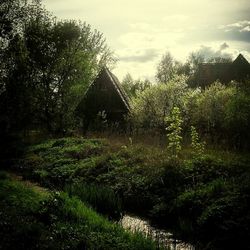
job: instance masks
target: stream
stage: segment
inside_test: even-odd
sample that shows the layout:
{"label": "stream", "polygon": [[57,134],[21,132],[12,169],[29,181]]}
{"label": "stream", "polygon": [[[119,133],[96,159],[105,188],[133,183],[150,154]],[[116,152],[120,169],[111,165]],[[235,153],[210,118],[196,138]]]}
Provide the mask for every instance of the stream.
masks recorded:
{"label": "stream", "polygon": [[137,231],[141,232],[147,236],[152,238],[157,242],[159,246],[162,246],[170,250],[195,250],[195,247],[187,243],[185,243],[180,240],[178,240],[173,237],[173,234],[163,229],[157,229],[157,228],[150,225],[149,222],[138,217],[126,214],[123,217],[120,221],[120,225],[121,224],[123,228],[130,230],[134,232]]}

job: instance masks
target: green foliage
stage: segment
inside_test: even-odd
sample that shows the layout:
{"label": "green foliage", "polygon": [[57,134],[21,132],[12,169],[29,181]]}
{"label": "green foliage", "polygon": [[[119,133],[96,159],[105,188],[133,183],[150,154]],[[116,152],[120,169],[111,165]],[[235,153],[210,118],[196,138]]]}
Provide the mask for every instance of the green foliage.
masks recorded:
{"label": "green foliage", "polygon": [[1,41],[2,45],[0,51],[1,64],[0,69],[1,74],[0,85],[1,105],[0,114],[4,119],[5,124],[4,128],[10,130],[10,132],[30,129],[34,127],[46,130],[50,133],[64,133],[69,129],[75,128],[76,124],[74,113],[86,89],[93,79],[100,67],[113,62],[113,57],[101,33],[92,29],[90,25],[72,20],[59,21],[44,9],[38,1],[30,1],[16,0],[14,1],[2,1],[0,5],[2,15],[0,22],[4,32],[0,34]]}
{"label": "green foliage", "polygon": [[156,79],[157,79],[159,83],[163,83],[167,84],[170,80],[174,79],[175,75],[188,75],[190,70],[189,68],[189,64],[186,63],[184,64],[174,59],[172,55],[168,52],[167,52],[162,56],[161,60],[157,66]]}
{"label": "green foliage", "polygon": [[145,90],[151,87],[152,83],[148,80],[147,79],[143,81],[144,80],[137,79],[139,80],[134,80],[130,74],[127,74],[124,78],[121,83],[125,91],[130,98],[136,97],[137,96]]}
{"label": "green foliage", "polygon": [[45,193],[38,193],[34,188],[25,186],[26,185],[7,179],[9,180],[0,180],[0,191],[1,205],[0,209],[1,227],[0,235],[2,239],[0,245],[2,249],[16,249],[17,245],[19,249],[81,249],[85,248],[90,249],[120,249],[157,249],[156,245],[152,240],[144,238],[141,234],[137,233],[133,234],[123,230],[120,225],[111,223],[83,204],[80,200],[75,197],[70,197],[65,193],[55,193],[51,194]]}
{"label": "green foliage", "polygon": [[204,130],[212,135],[217,132],[222,131],[223,127],[223,120],[225,120],[225,108],[230,99],[233,98],[235,91],[234,87],[227,87],[218,82],[216,82],[202,92],[198,99],[197,107],[193,111],[193,119],[196,124],[201,127],[204,126]]}
{"label": "green foliage", "polygon": [[[220,151],[205,151],[208,155],[202,154],[194,156],[183,149],[179,154],[178,161],[166,156],[171,156],[171,152],[150,147],[140,146],[134,143],[128,147],[114,148],[104,140],[89,140],[78,138],[61,138],[63,139],[50,140],[38,145],[30,147],[27,156],[19,166],[30,165],[21,169],[26,170],[27,177],[34,178],[47,186],[57,188],[63,188],[67,185],[69,193],[72,187],[72,194],[77,196],[89,205],[114,219],[120,210],[118,195],[123,203],[123,207],[126,211],[139,212],[143,215],[150,215],[151,219],[167,225],[182,239],[196,243],[203,249],[209,244],[213,248],[232,246],[244,249],[247,244],[246,239],[250,238],[246,229],[249,222],[249,211],[248,207],[249,199],[249,156],[245,157]],[[30,164],[30,159],[34,159],[37,164]],[[71,218],[70,211],[67,215]]]}
{"label": "green foliage", "polygon": [[166,84],[161,84],[155,85],[145,91],[133,99],[133,103],[130,118],[132,128],[136,131],[143,131],[148,130],[157,133],[165,131],[165,117],[170,115],[171,110],[175,107],[179,108],[183,117],[183,134],[187,135],[191,125],[195,126],[202,136],[206,136],[206,141],[210,144],[214,145],[219,144],[222,146],[230,148],[249,149],[249,137],[250,139],[249,128],[250,113],[249,105],[250,101],[248,83],[232,83],[226,86],[218,82],[212,84],[204,90],[198,89],[191,89],[186,86],[187,78],[178,76]]}
{"label": "green foliage", "polygon": [[[231,138],[232,143],[239,148],[248,148],[249,146],[250,132],[249,128],[250,124],[250,94],[248,86],[237,87],[233,95],[229,100],[225,108],[225,118],[224,125],[226,129],[228,134]],[[244,84],[249,85],[249,81]]]}
{"label": "green foliage", "polygon": [[[120,210],[119,199],[115,197],[120,196],[124,202],[125,206],[137,210],[150,206],[153,201],[147,186],[158,177],[162,169],[154,166],[159,163],[159,159],[164,159],[165,153],[155,149],[147,149],[133,144],[126,148],[114,149],[104,140],[96,140],[92,139],[88,140],[79,138],[62,138],[64,139],[49,140],[37,145],[30,147],[24,159],[16,166],[21,166],[21,169],[27,177],[38,181],[47,187],[58,188],[64,188],[65,185],[69,186],[83,183],[83,196],[92,201],[90,205],[97,206],[94,202],[98,203],[98,209],[113,217],[119,215],[116,211]],[[104,200],[98,194],[107,193],[108,198]],[[103,186],[112,188],[112,190],[104,192]],[[88,196],[84,190],[91,190]],[[107,210],[109,206],[114,206],[114,209]],[[102,208],[98,200],[103,201]],[[112,192],[116,193],[114,197]]]}
{"label": "green foliage", "polygon": [[201,156],[204,152],[205,147],[205,143],[204,142],[200,142],[200,140],[198,132],[197,132],[195,127],[193,126],[191,126],[191,146],[193,151],[195,155]]}
{"label": "green foliage", "polygon": [[70,196],[71,195],[77,196],[79,199],[90,206],[98,212],[112,219],[120,219],[122,215],[122,207],[120,198],[117,196],[111,188],[99,185],[87,184],[89,185],[82,183],[75,183],[65,187],[66,192],[68,192]]}
{"label": "green foliage", "polygon": [[178,107],[185,115],[184,120],[188,119],[187,115],[189,110],[187,103],[194,90],[187,89],[186,78],[187,77],[181,76],[173,79],[166,84],[160,84],[154,85],[150,88],[141,93],[138,97],[134,99],[131,112],[131,122],[135,129],[151,130],[153,129],[157,131],[159,130],[165,133],[165,117],[170,115],[171,110],[175,107]]}
{"label": "green foliage", "polygon": [[169,117],[166,117],[166,122],[170,124],[169,125],[166,129],[167,131],[168,145],[167,147],[171,152],[172,157],[177,158],[179,153],[181,149],[181,145],[182,137],[181,135],[182,127],[183,120],[182,120],[180,111],[178,107],[174,107]]}

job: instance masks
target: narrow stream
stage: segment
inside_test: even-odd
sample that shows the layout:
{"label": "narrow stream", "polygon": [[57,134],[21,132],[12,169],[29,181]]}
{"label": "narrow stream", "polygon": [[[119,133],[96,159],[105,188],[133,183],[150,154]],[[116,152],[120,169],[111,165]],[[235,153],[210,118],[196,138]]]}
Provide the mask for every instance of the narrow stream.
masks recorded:
{"label": "narrow stream", "polygon": [[137,231],[141,232],[147,236],[153,238],[158,244],[167,248],[167,249],[174,250],[195,250],[194,246],[191,245],[183,242],[179,240],[173,238],[173,234],[170,233],[163,229],[158,229],[150,225],[149,222],[138,217],[129,215],[124,215],[120,222],[123,227],[123,228],[128,229],[134,232]]}

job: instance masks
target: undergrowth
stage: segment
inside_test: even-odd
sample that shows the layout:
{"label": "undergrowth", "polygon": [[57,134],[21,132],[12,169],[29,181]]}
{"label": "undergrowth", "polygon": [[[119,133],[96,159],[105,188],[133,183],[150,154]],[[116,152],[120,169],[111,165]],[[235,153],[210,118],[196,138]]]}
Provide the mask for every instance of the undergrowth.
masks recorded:
{"label": "undergrowth", "polygon": [[84,202],[109,218],[116,218],[121,211],[120,200],[123,204],[122,210],[138,213],[166,226],[182,239],[193,242],[197,245],[201,244],[203,249],[208,246],[212,249],[218,247],[244,247],[249,236],[248,226],[250,222],[249,207],[249,186],[248,182],[250,174],[250,160],[248,155],[243,155],[222,151],[207,149],[203,152],[196,155],[188,147],[179,152],[178,158],[172,161],[168,151],[134,144],[130,144],[114,148],[105,140],[89,140],[78,138],[64,138],[57,140],[51,140],[28,148],[26,155],[17,165],[18,169],[23,171],[27,178],[33,179],[50,188],[63,189],[68,186],[67,191],[83,200]]}
{"label": "undergrowth", "polygon": [[48,193],[44,191],[43,193],[38,192],[33,188],[17,181],[9,179],[5,174],[1,173],[0,188],[0,224],[1,228],[0,233],[1,240],[0,245],[0,249],[97,249],[158,249],[156,245],[151,239],[143,237],[140,233],[131,233],[126,231],[119,225],[110,222],[86,206],[76,196],[70,197],[67,193],[61,192]]}

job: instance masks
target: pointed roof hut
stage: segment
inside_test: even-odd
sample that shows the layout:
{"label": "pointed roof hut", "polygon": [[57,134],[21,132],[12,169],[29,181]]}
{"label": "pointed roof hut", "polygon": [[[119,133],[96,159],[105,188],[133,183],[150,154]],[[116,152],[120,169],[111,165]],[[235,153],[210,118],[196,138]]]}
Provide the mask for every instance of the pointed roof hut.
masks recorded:
{"label": "pointed roof hut", "polygon": [[130,112],[130,106],[129,99],[122,87],[117,77],[113,74],[110,71],[107,67],[103,67],[99,73],[96,78],[92,83],[87,90],[81,103],[80,103],[77,111],[84,115],[85,119],[90,121],[95,119],[98,113],[104,111],[107,117],[107,120],[112,121],[120,121],[124,119],[124,116]]}
{"label": "pointed roof hut", "polygon": [[232,80],[236,80],[240,81],[246,79],[244,78],[250,77],[250,65],[248,61],[246,60],[242,54],[239,54],[237,58],[232,62],[220,63],[204,63],[200,64],[198,69],[197,76],[197,82],[198,86],[204,87],[218,80],[222,83],[226,84],[230,82]]}

